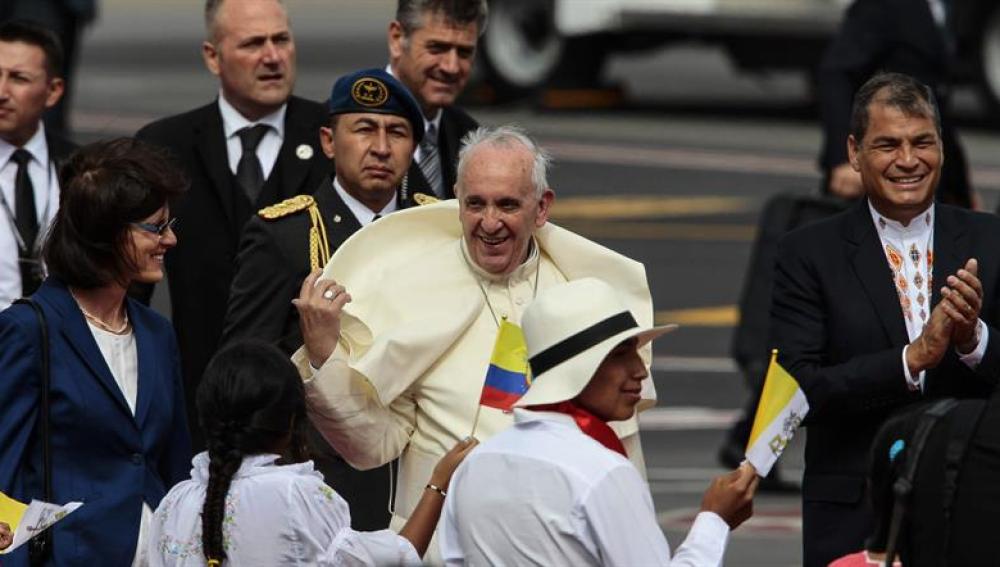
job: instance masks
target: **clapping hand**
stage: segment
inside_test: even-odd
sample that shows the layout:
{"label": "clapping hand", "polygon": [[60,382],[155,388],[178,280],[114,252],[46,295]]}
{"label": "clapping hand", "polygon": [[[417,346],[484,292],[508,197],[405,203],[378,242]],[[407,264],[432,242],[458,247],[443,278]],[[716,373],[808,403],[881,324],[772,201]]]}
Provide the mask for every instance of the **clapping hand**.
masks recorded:
{"label": "clapping hand", "polygon": [[978,263],[976,259],[969,259],[963,269],[959,269],[957,273],[947,278],[947,285],[941,289],[942,300],[940,304],[951,320],[953,325],[951,340],[960,353],[966,354],[974,350],[978,343],[978,339],[976,331],[982,306],[983,292],[982,286],[978,276]]}

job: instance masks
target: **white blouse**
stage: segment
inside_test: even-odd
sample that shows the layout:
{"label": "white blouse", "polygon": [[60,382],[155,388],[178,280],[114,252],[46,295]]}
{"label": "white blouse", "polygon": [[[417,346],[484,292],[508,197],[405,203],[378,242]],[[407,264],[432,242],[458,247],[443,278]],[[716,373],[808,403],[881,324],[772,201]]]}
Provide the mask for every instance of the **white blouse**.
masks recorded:
{"label": "white blouse", "polygon": [[[327,565],[371,566],[420,564],[420,559],[410,542],[392,531],[358,532],[350,529],[350,516],[347,504],[323,479],[311,462],[287,465],[276,465],[277,455],[263,454],[246,457],[234,477],[226,499],[223,523],[223,538],[228,560],[223,564],[244,566]],[[202,551],[201,514],[207,486],[209,458],[206,451],[193,458],[192,478],[173,487],[156,510],[150,531],[149,562],[151,566],[205,566],[206,560]]]}

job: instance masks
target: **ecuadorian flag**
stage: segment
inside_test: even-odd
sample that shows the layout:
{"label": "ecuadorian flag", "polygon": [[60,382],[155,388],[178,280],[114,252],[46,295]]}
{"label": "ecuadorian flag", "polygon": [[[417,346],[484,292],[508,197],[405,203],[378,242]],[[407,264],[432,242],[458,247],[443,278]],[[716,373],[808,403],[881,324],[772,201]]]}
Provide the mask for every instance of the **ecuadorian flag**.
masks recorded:
{"label": "ecuadorian flag", "polygon": [[766,477],[808,412],[809,406],[804,393],[800,388],[797,382],[776,360],[777,351],[773,350],[764,385],[746,450],[746,458],[755,468],[759,476]]}
{"label": "ecuadorian flag", "polygon": [[527,390],[530,384],[527,350],[523,333],[520,327],[504,319],[500,324],[497,337],[491,358],[480,400],[481,405],[509,411],[512,406]]}

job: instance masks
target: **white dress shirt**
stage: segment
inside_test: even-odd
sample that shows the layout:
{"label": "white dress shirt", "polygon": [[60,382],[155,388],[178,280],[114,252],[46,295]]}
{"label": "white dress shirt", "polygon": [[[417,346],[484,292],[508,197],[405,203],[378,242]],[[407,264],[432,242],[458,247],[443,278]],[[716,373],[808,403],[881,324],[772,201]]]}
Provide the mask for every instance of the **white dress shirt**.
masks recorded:
{"label": "white dress shirt", "polygon": [[283,104],[278,110],[253,122],[248,120],[226,100],[220,91],[218,99],[219,108],[222,119],[230,171],[235,175],[242,152],[242,145],[238,133],[243,128],[260,124],[270,126],[257,146],[256,153],[261,165],[264,179],[268,179],[277,159],[283,141],[287,104]]}
{"label": "white dress shirt", "polygon": [[[18,148],[0,139],[0,203],[0,310],[4,309],[15,299],[21,296],[21,279],[18,261],[18,243],[17,228],[13,221],[16,209],[15,183],[18,166],[11,159],[14,152]],[[57,211],[59,200],[59,185],[54,165],[50,162],[44,127],[40,124],[36,132],[22,148],[33,156],[27,167],[34,191],[35,209],[38,216],[39,237],[36,247],[41,246],[43,238]]]}
{"label": "white dress shirt", "polygon": [[[288,465],[277,465],[278,454],[262,454],[245,457],[231,484],[226,500],[223,533],[228,560],[224,564],[269,566],[288,565],[400,565],[419,564],[420,560],[410,542],[390,530],[371,532],[356,532],[350,528],[350,516],[347,504],[324,480],[311,461]],[[149,563],[152,567],[169,566],[204,567],[206,560],[203,554],[201,514],[207,486],[209,459],[206,451],[193,458],[192,478],[173,487],[157,508],[151,528],[149,550]]]}
{"label": "white dress shirt", "polygon": [[670,547],[657,523],[649,488],[630,461],[582,433],[570,415],[514,409],[514,425],[480,445],[461,463],[452,480],[437,534],[446,565],[559,565],[586,566],[721,565],[729,534],[728,525],[714,512],[699,512],[686,539],[672,559]]}
{"label": "white dress shirt", "polygon": [[333,187],[362,227],[366,226],[372,222],[376,214],[381,217],[397,210],[397,199],[394,197],[378,212],[373,211],[366,205],[348,193],[336,178],[333,180]]}
{"label": "white dress shirt", "polygon": [[[883,252],[894,278],[893,284],[900,298],[900,306],[910,343],[920,336],[933,308],[930,303],[935,283],[933,279],[934,223],[935,218],[933,202],[927,210],[913,218],[907,226],[881,215],[869,201],[869,209],[879,237]],[[979,324],[980,343],[968,354],[959,353],[960,360],[973,370],[982,361],[988,342],[988,328],[980,318]],[[923,390],[927,372],[921,371],[917,377],[913,377],[906,362],[907,346],[902,351],[902,362],[905,379],[912,390]],[[941,286],[947,282],[937,282]]]}

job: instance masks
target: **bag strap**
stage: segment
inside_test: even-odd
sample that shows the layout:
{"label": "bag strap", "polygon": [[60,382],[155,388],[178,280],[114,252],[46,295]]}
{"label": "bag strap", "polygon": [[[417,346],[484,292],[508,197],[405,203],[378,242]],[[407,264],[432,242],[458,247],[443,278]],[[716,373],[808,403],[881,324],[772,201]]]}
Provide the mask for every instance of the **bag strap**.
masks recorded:
{"label": "bag strap", "polygon": [[954,399],[948,398],[936,402],[920,416],[914,433],[911,438],[913,442],[907,450],[902,473],[893,485],[894,501],[886,549],[886,561],[889,565],[897,553],[898,538],[909,503],[909,499],[920,458],[930,434],[940,419],[955,407],[959,403]]}
{"label": "bag strap", "polygon": [[[41,370],[41,386],[39,396],[39,428],[41,440],[43,463],[43,479],[44,501],[49,502],[53,501],[50,434],[50,344],[45,315],[39,304],[29,298],[21,298],[14,301],[15,304],[24,304],[30,306],[34,311],[39,322]],[[29,560],[32,565],[40,565],[44,563],[51,549],[51,528],[33,538],[29,543]]]}

